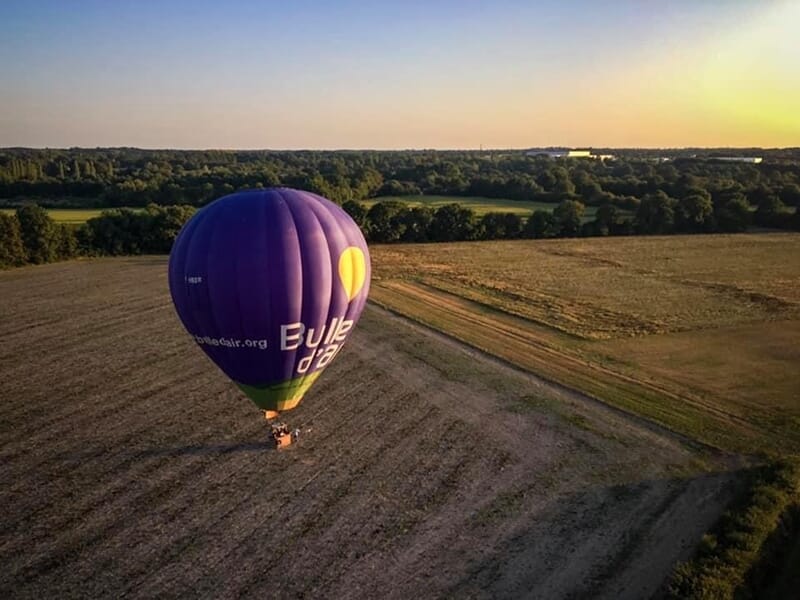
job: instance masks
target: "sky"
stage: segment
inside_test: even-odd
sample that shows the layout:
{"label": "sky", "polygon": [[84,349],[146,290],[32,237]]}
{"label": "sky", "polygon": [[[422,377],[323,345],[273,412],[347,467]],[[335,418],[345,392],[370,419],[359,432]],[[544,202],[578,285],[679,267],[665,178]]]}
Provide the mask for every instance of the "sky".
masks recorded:
{"label": "sky", "polygon": [[312,0],[251,1],[241,0],[1,0],[0,5],[0,146],[285,149],[519,148],[553,146],[583,147],[800,146],[800,0],[672,0],[587,1],[451,0],[360,1]]}

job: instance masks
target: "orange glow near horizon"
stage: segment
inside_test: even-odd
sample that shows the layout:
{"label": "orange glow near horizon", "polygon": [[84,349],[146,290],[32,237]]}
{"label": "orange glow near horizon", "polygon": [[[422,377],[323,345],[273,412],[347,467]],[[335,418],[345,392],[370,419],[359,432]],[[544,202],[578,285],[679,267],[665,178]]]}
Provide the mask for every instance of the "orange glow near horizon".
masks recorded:
{"label": "orange glow near horizon", "polygon": [[[674,2],[656,6],[622,2],[605,5],[577,0],[531,4],[515,0],[467,9],[453,0],[419,4],[334,7],[321,2],[304,10],[236,1],[215,20],[217,4],[200,2],[195,31],[183,27],[186,15],[175,7],[160,15],[147,7],[115,5],[93,14],[70,11],[54,0],[43,0],[54,13],[44,20],[20,0],[16,12],[3,15],[10,5],[0,6],[0,50],[17,59],[0,62],[0,146],[137,146],[147,148],[473,148],[523,148],[537,146],[606,147],[784,147],[800,145],[800,0],[769,0],[762,3]],[[151,28],[148,41],[124,22],[136,17]],[[280,19],[294,24],[262,36],[263,26]],[[31,22],[42,29],[35,34],[19,29]],[[85,32],[80,40],[65,35],[66,30]]]}

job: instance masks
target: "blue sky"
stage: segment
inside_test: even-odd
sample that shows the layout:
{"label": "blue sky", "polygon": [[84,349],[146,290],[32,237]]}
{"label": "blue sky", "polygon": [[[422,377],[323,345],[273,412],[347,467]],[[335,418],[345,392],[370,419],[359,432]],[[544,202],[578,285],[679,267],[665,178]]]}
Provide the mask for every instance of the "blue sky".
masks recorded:
{"label": "blue sky", "polygon": [[790,23],[800,28],[798,1],[553,2],[477,1],[378,2],[36,1],[0,3],[0,145],[57,146],[133,145],[147,147],[297,148],[520,147],[539,145],[800,145],[800,124],[790,107],[800,105],[800,59]]}

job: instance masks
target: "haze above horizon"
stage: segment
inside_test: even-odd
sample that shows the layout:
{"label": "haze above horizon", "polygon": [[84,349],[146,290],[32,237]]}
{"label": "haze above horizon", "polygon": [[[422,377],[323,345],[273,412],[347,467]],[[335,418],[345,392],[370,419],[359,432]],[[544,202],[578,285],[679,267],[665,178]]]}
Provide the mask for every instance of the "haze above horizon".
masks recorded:
{"label": "haze above horizon", "polygon": [[538,146],[605,147],[780,147],[800,144],[800,48],[794,32],[800,22],[800,0],[648,3],[629,1],[604,4],[579,1],[531,3],[505,0],[490,3],[456,0],[360,3],[307,0],[290,3],[233,1],[223,4],[205,0],[156,3],[43,0],[35,3],[12,0],[0,4],[0,146],[282,149],[524,148]]}

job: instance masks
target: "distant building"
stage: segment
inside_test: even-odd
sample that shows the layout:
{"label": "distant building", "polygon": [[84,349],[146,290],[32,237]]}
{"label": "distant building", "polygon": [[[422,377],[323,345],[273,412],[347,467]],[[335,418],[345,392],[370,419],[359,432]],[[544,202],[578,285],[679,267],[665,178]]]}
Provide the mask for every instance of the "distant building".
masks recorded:
{"label": "distant building", "polygon": [[592,154],[590,150],[564,149],[531,149],[525,152],[526,156],[546,156],[552,158],[588,158],[602,160],[613,160],[616,156],[608,154]]}
{"label": "distant building", "polygon": [[739,162],[755,164],[761,163],[763,159],[762,157],[743,157],[709,157],[709,159],[713,160],[735,162]]}
{"label": "distant building", "polygon": [[532,149],[525,152],[526,156],[547,156],[551,158],[592,158],[590,150],[559,149],[555,150],[550,150]]}

